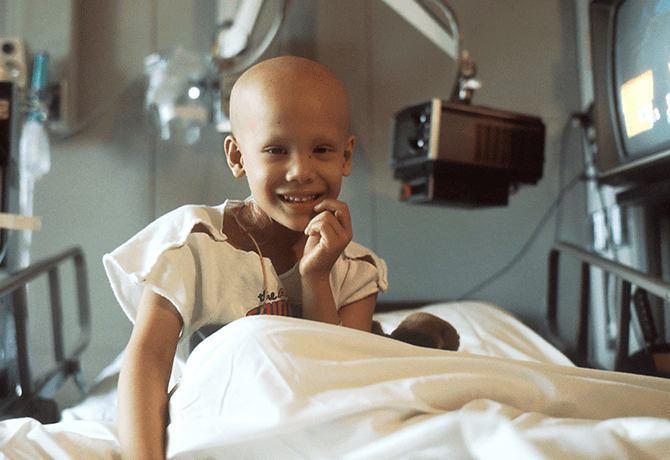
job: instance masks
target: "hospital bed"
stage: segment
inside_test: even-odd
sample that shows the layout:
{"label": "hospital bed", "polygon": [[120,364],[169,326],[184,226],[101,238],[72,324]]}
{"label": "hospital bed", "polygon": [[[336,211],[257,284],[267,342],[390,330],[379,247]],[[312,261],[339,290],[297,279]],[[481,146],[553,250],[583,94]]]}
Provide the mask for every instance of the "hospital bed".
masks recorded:
{"label": "hospital bed", "polygon": [[[586,293],[589,267],[597,267],[620,278],[623,291],[635,285],[668,299],[670,285],[565,243],[556,243],[549,256],[548,317],[550,340],[569,351],[572,359],[506,311],[491,304],[477,301],[381,304],[375,317],[389,333],[411,311],[427,311],[448,320],[459,332],[461,345],[458,352],[421,348],[388,338],[341,327],[284,317],[260,316],[239,319],[209,336],[194,348],[182,378],[171,396],[167,458],[343,458],[350,459],[475,458],[479,459],[666,458],[670,448],[670,380],[666,378],[578,367],[572,361],[587,365],[585,344],[589,303],[585,294],[581,296],[578,346],[566,346],[558,326],[558,262],[570,259],[581,265],[581,292]],[[118,357],[100,374],[80,403],[63,411],[61,421],[47,425],[29,416],[0,421],[0,458],[120,458],[116,424],[116,385],[122,356]],[[72,356],[64,357],[57,373],[63,378],[75,374],[80,349]],[[24,271],[26,279],[40,271],[51,271],[64,254]],[[3,282],[3,293],[20,289],[19,275]],[[85,344],[88,331],[86,299],[80,305]],[[630,302],[621,304],[622,332],[627,329]],[[619,364],[626,362],[626,344],[619,345]],[[85,286],[78,291],[86,298]]]}
{"label": "hospital bed", "polygon": [[[82,378],[79,359],[90,342],[91,330],[89,297],[85,257],[81,247],[74,247],[9,275],[0,281],[0,296],[3,332],[0,347],[2,358],[0,362],[0,413],[3,418],[20,415],[29,415],[45,422],[56,422],[59,417],[57,407],[50,398],[67,379],[72,377],[83,392],[85,388]],[[28,327],[29,319],[28,284],[47,277],[53,356],[50,367],[41,369],[37,378],[33,377],[29,346]],[[63,297],[61,275],[70,263],[74,269],[76,294],[76,313],[79,333],[73,346],[67,347],[65,338]],[[9,330],[13,321],[14,331]]]}

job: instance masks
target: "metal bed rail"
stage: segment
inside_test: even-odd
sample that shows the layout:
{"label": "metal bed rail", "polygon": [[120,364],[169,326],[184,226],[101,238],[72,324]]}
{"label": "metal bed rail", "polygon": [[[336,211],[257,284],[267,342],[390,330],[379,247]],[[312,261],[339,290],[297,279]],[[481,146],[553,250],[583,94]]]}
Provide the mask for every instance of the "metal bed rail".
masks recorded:
{"label": "metal bed rail", "polygon": [[[68,377],[73,376],[77,384],[83,390],[84,388],[80,373],[79,358],[90,342],[91,328],[88,283],[84,254],[80,247],[73,247],[54,256],[35,263],[26,268],[10,274],[0,281],[0,300],[9,297],[15,324],[18,371],[18,379],[20,390],[7,397],[0,407],[2,417],[24,411],[38,398],[47,398],[53,395]],[[34,382],[31,374],[27,330],[28,319],[27,286],[29,282],[44,274],[48,277],[48,283],[51,313],[55,367]],[[67,355],[65,349],[65,339],[63,327],[63,312],[59,269],[71,259],[74,265],[75,272],[79,334],[73,350]]]}
{"label": "metal bed rail", "polygon": [[[614,366],[616,371],[628,371],[639,366],[632,362],[629,350],[629,335],[631,320],[631,303],[633,286],[670,302],[670,284],[652,276],[569,243],[563,242],[555,242],[549,254],[548,265],[547,325],[553,340],[563,345],[563,349],[570,349],[560,334],[558,322],[559,261],[562,253],[578,260],[581,264],[579,294],[577,336],[573,359],[578,366],[599,367],[588,361],[589,325],[589,315],[591,299],[591,267],[597,268],[616,277],[620,284],[618,330]],[[646,367],[642,373],[649,373],[667,377],[666,373]]]}

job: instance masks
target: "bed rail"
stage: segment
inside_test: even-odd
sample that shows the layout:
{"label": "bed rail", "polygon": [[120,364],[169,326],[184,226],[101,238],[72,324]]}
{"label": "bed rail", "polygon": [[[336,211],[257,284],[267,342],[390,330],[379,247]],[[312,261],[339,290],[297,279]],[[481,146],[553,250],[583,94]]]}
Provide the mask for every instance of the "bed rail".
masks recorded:
{"label": "bed rail", "polygon": [[[569,243],[563,242],[555,242],[549,254],[547,310],[546,315],[550,338],[564,349],[578,366],[599,367],[588,360],[589,314],[591,299],[591,268],[597,268],[616,277],[619,282],[620,296],[618,327],[618,334],[616,346],[614,368],[619,371],[632,371],[669,377],[668,373],[659,371],[651,364],[631,361],[645,359],[641,356],[631,357],[629,351],[629,335],[631,320],[631,303],[633,286],[670,302],[670,284],[652,276]],[[577,341],[576,346],[572,347],[562,338],[558,324],[559,261],[562,253],[578,260],[581,265],[579,295]]]}
{"label": "bed rail", "polygon": [[[40,261],[9,275],[0,281],[0,299],[5,300],[8,295],[15,323],[19,392],[14,392],[1,403],[0,412],[4,418],[7,414],[31,415],[20,412],[30,412],[37,400],[51,397],[68,377],[73,376],[78,386],[83,390],[84,388],[80,373],[79,358],[89,343],[91,335],[90,308],[87,275],[84,255],[81,247],[73,247],[54,256]],[[41,275],[47,275],[51,312],[55,368],[47,372],[37,380],[33,380],[30,367],[27,331],[28,314],[27,299],[27,284]],[[63,325],[63,312],[59,269],[72,259],[75,271],[79,335],[72,351],[66,355]]]}

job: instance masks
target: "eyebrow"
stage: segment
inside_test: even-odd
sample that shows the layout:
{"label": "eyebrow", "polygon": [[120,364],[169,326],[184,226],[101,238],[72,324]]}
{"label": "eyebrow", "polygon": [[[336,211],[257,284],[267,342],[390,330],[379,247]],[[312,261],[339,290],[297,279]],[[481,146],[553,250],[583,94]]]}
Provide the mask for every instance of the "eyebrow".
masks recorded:
{"label": "eyebrow", "polygon": [[[292,143],[291,138],[284,135],[278,134],[271,134],[261,143],[265,146],[284,145]],[[316,137],[309,142],[315,147],[326,145],[334,147],[340,143],[338,140],[338,136],[333,135],[331,136],[326,136],[323,135]]]}

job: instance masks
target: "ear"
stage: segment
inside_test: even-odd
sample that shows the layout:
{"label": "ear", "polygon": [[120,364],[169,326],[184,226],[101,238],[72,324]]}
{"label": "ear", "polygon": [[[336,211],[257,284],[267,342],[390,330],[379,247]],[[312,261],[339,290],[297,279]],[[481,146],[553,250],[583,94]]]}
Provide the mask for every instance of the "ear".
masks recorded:
{"label": "ear", "polygon": [[353,150],[355,141],[355,137],[352,135],[350,135],[347,140],[345,145],[344,154],[344,163],[342,175],[345,177],[349,176],[351,173],[352,160],[353,154]]}
{"label": "ear", "polygon": [[237,141],[234,137],[229,135],[225,139],[224,144],[224,148],[227,159],[227,163],[233,174],[237,178],[242,178],[245,174],[243,158]]}

